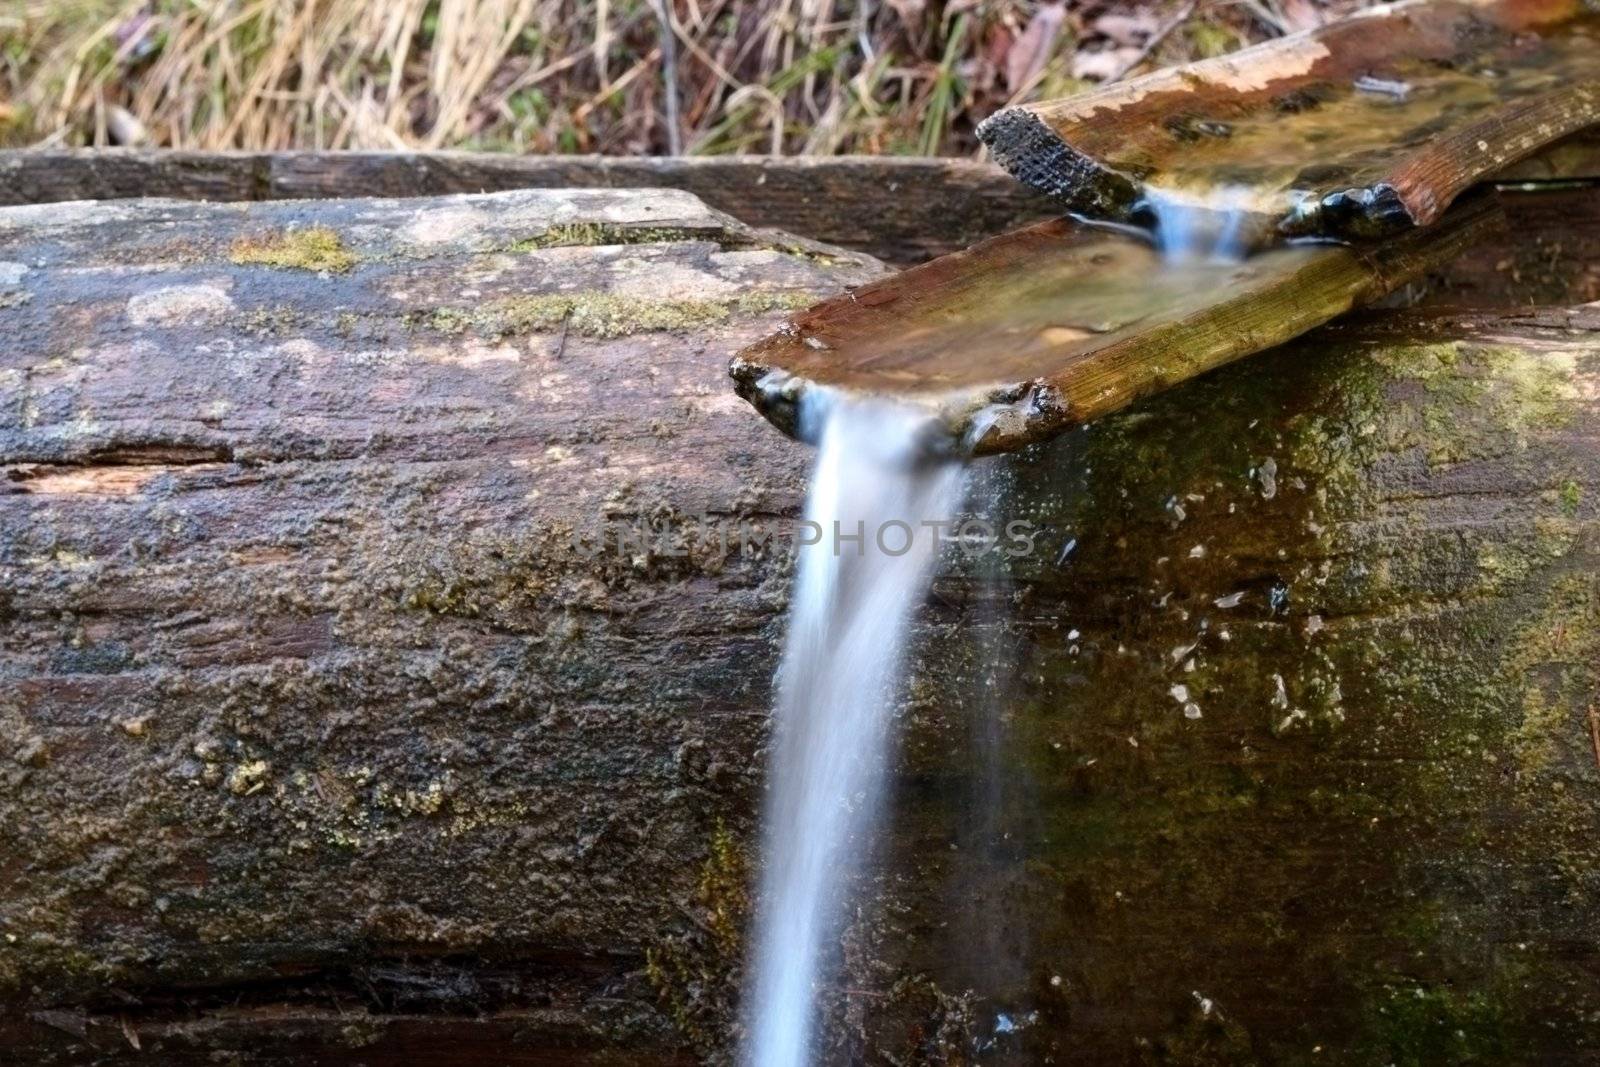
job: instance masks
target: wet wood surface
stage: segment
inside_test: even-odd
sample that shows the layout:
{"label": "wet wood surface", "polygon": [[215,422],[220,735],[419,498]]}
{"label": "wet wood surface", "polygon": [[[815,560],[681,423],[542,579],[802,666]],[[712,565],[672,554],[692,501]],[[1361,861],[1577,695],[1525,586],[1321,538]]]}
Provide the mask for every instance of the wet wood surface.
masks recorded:
{"label": "wet wood surface", "polygon": [[1493,237],[1504,224],[1497,198],[1483,194],[1434,226],[1370,247],[1307,245],[1277,248],[1233,264],[1199,257],[1171,263],[1141,238],[1058,219],[997,238],[851,291],[792,318],[779,332],[739,354],[732,367],[742,395],[788,433],[799,432],[806,396],[816,388],[888,396],[925,406],[939,416],[954,447],[984,454],[1017,449],[1119,409],[1134,400],[1291,338],[1406,285]]}
{"label": "wet wood surface", "polygon": [[988,119],[979,131],[1001,165],[1073,211],[1092,218],[1150,221],[1158,201],[1207,201],[1218,189],[1233,187],[1232,203],[1251,214],[1261,232],[1372,237],[1431,223],[1469,186],[1600,120],[1600,18],[1576,0],[1413,0],[1374,8],[1343,21],[1233,54],[1151,74],[1062,100],[1011,108]]}
{"label": "wet wood surface", "polygon": [[960,160],[860,157],[763,158],[759,157],[656,158],[541,156],[464,152],[415,153],[371,152],[211,153],[176,151],[0,151],[0,205],[148,196],[225,201],[343,197],[402,197],[502,191],[523,188],[679,188],[754,226],[779,228],[897,262],[916,262],[1060,212],[1047,197],[1024,186],[993,165]]}
{"label": "wet wood surface", "polygon": [[[287,153],[221,153],[127,150],[0,151],[0,205],[151,196],[224,201],[449,195],[526,188],[680,188],[754,226],[776,228],[867,253],[896,264],[909,264],[965,248],[980,240],[1061,214],[1061,204],[1016,180],[996,165],[959,160],[858,157],[773,158],[688,158],[524,157],[492,153],[297,152]],[[1600,134],[1580,133],[1498,174],[1510,180],[1553,180],[1600,177]]]}

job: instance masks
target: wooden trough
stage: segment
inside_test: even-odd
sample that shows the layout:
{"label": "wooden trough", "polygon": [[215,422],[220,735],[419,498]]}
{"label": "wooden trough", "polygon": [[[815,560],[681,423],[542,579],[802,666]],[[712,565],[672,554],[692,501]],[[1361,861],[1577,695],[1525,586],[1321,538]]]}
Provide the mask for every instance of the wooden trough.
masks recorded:
{"label": "wooden trough", "polygon": [[[0,1059],[20,1063],[453,1064],[690,1063],[726,1057],[732,1040],[770,690],[791,571],[783,537],[800,503],[808,457],[731,396],[726,360],[814,299],[885,277],[870,258],[744,225],[679,192],[537,191],[393,201],[329,178],[318,201],[218,204],[132,200],[0,208]],[[845,979],[827,992],[827,1062],[962,1062],[980,1045],[991,1062],[1593,1062],[1600,1000],[1600,511],[1600,192],[1571,183],[1497,196],[1512,225],[1410,286],[1411,308],[1367,312],[981,467],[975,504],[1037,528],[1031,555],[944,568],[919,623],[890,835],[841,952]],[[806,168],[816,186],[870,204],[881,165],[843,161]],[[183,174],[225,174],[234,160],[118,156],[183,195]],[[86,189],[113,161],[57,156],[51,188]],[[801,234],[840,225],[833,198],[785,204]],[[727,189],[756,188],[782,166],[724,163]],[[982,232],[985,217],[944,211],[941,233]],[[952,169],[907,164],[897,173],[934,188]],[[391,158],[375,173],[440,173],[440,164]],[[324,156],[325,174],[370,175],[363,161]]]}
{"label": "wooden trough", "polygon": [[1005,110],[987,120],[979,133],[1007,169],[1076,213],[1099,219],[1152,219],[1162,200],[1209,200],[1221,185],[1237,189],[1240,206],[1280,233],[1372,237],[1432,224],[1467,187],[1600,120],[1600,15],[1585,0],[1409,0],[1369,8],[1352,18],[1211,60],[1162,71],[1066,99]]}
{"label": "wooden trough", "polygon": [[[1380,300],[1479,241],[1500,221],[1496,203],[1483,196],[1455,205],[1459,194],[1600,121],[1600,18],[1577,0],[1407,0],[1295,36],[1074,97],[1002,111],[979,130],[1002,164],[1082,221],[1061,219],[1002,235],[817,306],[737,357],[731,368],[742,395],[787,433],[800,432],[804,403],[816,392],[892,395],[937,417],[950,450],[981,455],[1014,450],[1117,410],[1131,401],[1305,332],[1356,306]],[[1583,154],[1553,151],[1533,169],[1587,168]]]}

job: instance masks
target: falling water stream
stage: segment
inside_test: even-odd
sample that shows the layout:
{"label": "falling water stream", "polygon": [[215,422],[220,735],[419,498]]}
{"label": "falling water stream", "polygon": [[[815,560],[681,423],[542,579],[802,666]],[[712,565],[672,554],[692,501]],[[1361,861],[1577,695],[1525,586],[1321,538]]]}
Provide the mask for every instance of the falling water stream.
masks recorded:
{"label": "falling water stream", "polygon": [[809,1061],[823,946],[835,942],[854,842],[870,832],[882,796],[888,728],[912,613],[922,600],[938,547],[927,524],[948,520],[962,501],[963,465],[927,454],[928,420],[915,412],[884,404],[835,402],[823,413],[818,456],[805,512],[817,542],[803,547],[778,685],[776,737],[766,819],[765,866],[755,943],[751,1029],[745,1060],[754,1067],[797,1067]]}
{"label": "falling water stream", "polygon": [[[952,521],[964,500],[965,464],[933,446],[939,434],[929,417],[912,408],[879,401],[849,400],[814,389],[801,413],[820,444],[805,510],[809,542],[802,545],[785,646],[777,680],[776,728],[765,817],[764,864],[750,964],[748,1034],[742,1055],[747,1067],[799,1067],[812,1062],[818,988],[826,982],[827,948],[838,941],[852,861],[865,853],[883,803],[892,715],[913,614],[924,598],[938,553],[937,524]],[[1164,198],[1149,205],[1156,223],[1154,238],[1168,262],[1241,259],[1245,246],[1237,196],[1226,194],[1203,206]]]}

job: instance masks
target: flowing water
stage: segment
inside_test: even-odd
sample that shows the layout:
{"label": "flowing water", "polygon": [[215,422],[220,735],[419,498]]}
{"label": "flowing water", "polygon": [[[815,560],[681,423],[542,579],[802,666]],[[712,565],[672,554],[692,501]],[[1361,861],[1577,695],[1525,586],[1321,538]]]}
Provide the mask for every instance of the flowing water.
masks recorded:
{"label": "flowing water", "polygon": [[1156,192],[1146,202],[1153,224],[1153,235],[1163,259],[1169,263],[1190,264],[1200,261],[1235,263],[1242,261],[1262,235],[1249,232],[1251,193],[1247,188],[1223,187],[1203,200]]}
{"label": "flowing water", "polygon": [[751,1067],[797,1067],[811,1061],[817,985],[826,980],[824,947],[836,943],[852,856],[860,855],[881,806],[891,717],[912,614],[923,599],[938,549],[932,530],[923,523],[948,521],[962,501],[963,465],[925,451],[930,426],[917,412],[881,404],[833,402],[826,411],[806,414],[821,418],[820,443],[805,516],[820,537],[802,550],[778,686],[776,729],[765,827],[765,864],[753,953],[753,1000],[745,1059]]}

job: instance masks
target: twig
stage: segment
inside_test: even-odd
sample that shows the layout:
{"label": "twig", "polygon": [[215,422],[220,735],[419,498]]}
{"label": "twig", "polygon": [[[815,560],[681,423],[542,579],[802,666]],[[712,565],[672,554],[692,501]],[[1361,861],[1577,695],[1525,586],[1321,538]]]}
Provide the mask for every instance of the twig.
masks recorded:
{"label": "twig", "polygon": [[1149,58],[1160,45],[1175,31],[1192,17],[1198,5],[1198,0],[1189,0],[1176,15],[1153,33],[1133,58],[1112,76],[1103,81],[1100,85],[1107,85],[1120,81]]}
{"label": "twig", "polygon": [[668,4],[671,0],[652,0],[652,5],[660,25],[663,88],[665,96],[665,114],[669,154],[676,156],[682,154],[682,138],[680,126],[676,62],[676,50],[677,36]]}
{"label": "twig", "polygon": [[1600,767],[1600,707],[1592,703],[1588,710],[1588,718],[1596,763],[1597,767]]}

